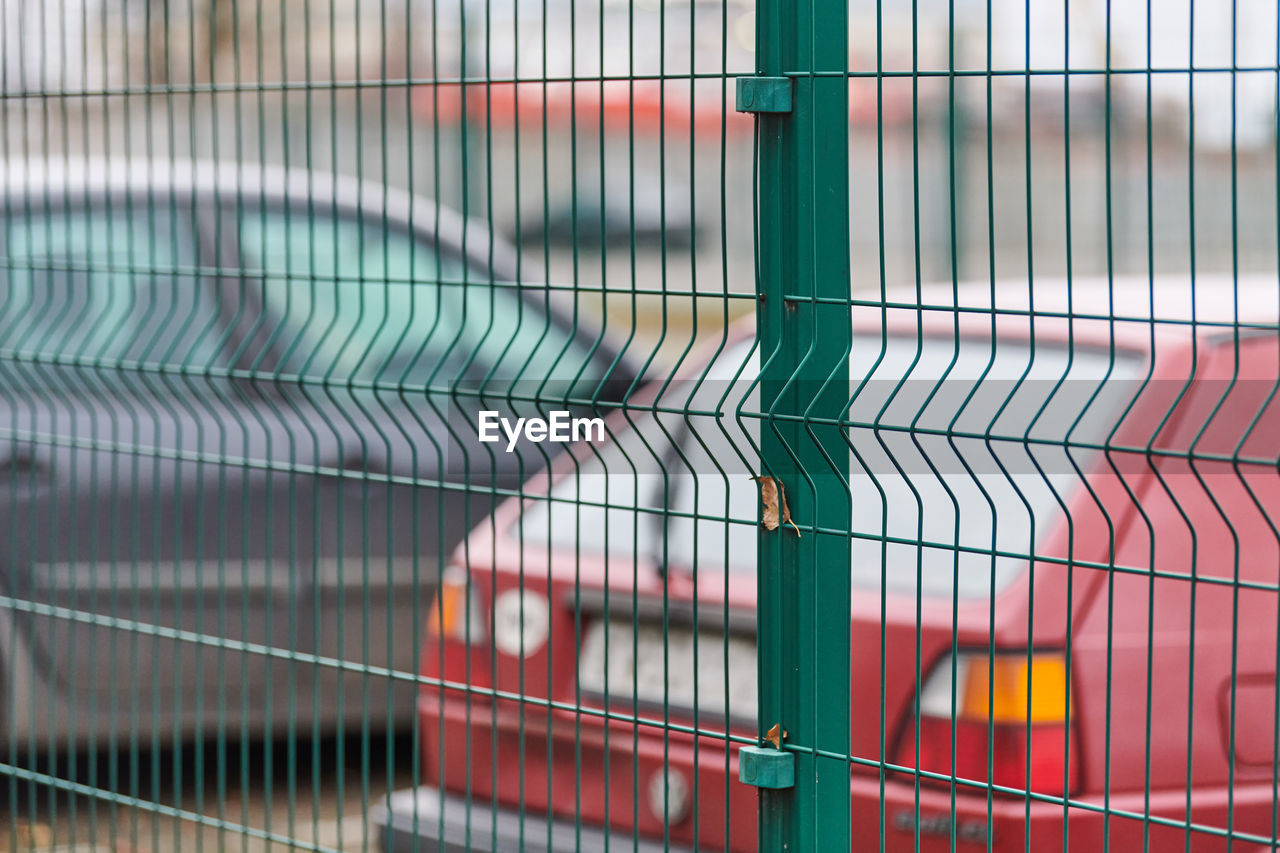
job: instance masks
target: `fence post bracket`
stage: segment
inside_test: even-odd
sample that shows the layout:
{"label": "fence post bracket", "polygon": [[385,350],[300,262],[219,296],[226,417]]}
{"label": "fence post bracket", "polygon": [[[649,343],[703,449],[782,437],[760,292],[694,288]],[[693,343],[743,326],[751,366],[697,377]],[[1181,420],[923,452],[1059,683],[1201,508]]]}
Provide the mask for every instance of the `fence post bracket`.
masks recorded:
{"label": "fence post bracket", "polygon": [[795,766],[794,754],[770,747],[744,746],[739,750],[739,778],[741,782],[760,788],[779,789],[794,787]]}
{"label": "fence post bracket", "polygon": [[792,109],[792,79],[785,77],[742,76],[736,79],[736,111],[741,112],[768,113],[790,113]]}

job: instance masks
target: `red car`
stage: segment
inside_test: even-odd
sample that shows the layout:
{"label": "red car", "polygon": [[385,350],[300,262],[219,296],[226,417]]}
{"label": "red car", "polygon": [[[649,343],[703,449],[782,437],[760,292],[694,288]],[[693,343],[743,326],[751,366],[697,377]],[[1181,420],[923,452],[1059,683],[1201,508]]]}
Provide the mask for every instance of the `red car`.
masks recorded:
{"label": "red car", "polygon": [[[855,308],[850,479],[853,496],[849,779],[855,850],[918,850],[1247,850],[1273,849],[1277,823],[1277,583],[1280,578],[1280,283],[1264,280],[1045,282],[994,292],[987,288],[913,292],[888,302],[928,307]],[[386,849],[516,849],[756,849],[757,790],[738,781],[737,748],[756,739],[755,549],[759,534],[757,374],[761,354],[752,327],[740,327],[657,398],[612,420],[609,443],[579,445],[480,526],[455,554],[426,627],[419,706],[424,788],[398,793],[380,819]]]}

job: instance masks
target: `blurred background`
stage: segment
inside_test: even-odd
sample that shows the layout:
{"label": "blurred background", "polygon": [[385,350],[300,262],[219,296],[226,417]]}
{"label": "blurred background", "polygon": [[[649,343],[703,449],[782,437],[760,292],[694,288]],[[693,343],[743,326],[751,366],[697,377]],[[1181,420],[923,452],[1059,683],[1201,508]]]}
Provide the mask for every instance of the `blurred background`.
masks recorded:
{"label": "blurred background", "polygon": [[[525,278],[602,292],[603,300],[578,299],[579,306],[604,312],[616,331],[632,330],[666,362],[682,352],[695,316],[717,328],[726,302],[693,295],[752,291],[752,122],[733,110],[733,76],[754,71],[754,6],[745,0],[42,0],[1,0],[4,104],[0,156],[119,155],[249,160],[351,174],[416,191],[486,221],[525,250]],[[1274,269],[1277,263],[1276,4],[1263,0],[1163,0],[1152,7],[1092,0],[883,3],[852,0],[849,62],[852,183],[852,259],[855,290],[952,279]],[[746,299],[728,301],[731,315],[750,310]]]}
{"label": "blurred background", "polygon": [[[522,280],[552,282],[567,308],[602,316],[639,362],[668,370],[697,338],[718,337],[726,321],[754,312],[754,123],[734,110],[734,77],[755,71],[754,0],[0,0],[0,157],[6,161],[84,156],[145,158],[160,170],[171,158],[263,163],[349,175],[416,192],[479,219],[523,250]],[[921,282],[996,279],[1024,288],[1026,277],[1275,271],[1280,222],[1276,109],[1280,101],[1280,28],[1275,0],[1161,0],[1148,4],[1082,0],[918,0],[914,3],[850,0],[851,280],[856,297]],[[196,791],[191,810],[206,811],[333,848],[367,849],[372,841],[358,808],[411,779],[411,761],[387,762],[398,746],[388,739],[344,765],[340,737],[298,757],[304,794],[274,791],[263,754],[246,746],[202,777],[198,760],[134,768],[135,789],[109,816],[122,838],[164,834],[173,849],[221,844],[217,829],[193,829],[163,808],[131,808],[162,791]],[[34,795],[4,817],[38,847],[52,824],[98,821],[91,799],[77,812],[75,796],[36,805]],[[268,839],[235,837],[240,850],[266,849]]]}

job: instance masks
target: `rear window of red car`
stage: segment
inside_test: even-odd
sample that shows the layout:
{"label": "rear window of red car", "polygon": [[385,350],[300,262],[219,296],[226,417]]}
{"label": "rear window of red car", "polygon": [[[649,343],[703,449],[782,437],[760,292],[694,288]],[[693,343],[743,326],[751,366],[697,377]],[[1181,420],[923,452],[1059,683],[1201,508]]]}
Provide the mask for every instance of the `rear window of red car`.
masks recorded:
{"label": "rear window of red car", "polygon": [[[1060,520],[1071,500],[1134,393],[1145,366],[1141,358],[1096,348],[973,337],[881,337],[854,339],[850,414],[853,580],[856,587],[894,590],[935,596],[975,598],[1003,588],[1027,566],[1026,556]],[[757,376],[759,357],[749,344],[726,349],[697,387],[673,385],[656,405],[679,413],[633,413],[628,427],[614,426],[613,442],[583,455],[577,472],[555,482],[550,498],[525,511],[520,525],[525,543],[550,542],[555,548],[629,556],[638,552],[675,571],[755,573],[758,506],[759,393],[750,381]]]}

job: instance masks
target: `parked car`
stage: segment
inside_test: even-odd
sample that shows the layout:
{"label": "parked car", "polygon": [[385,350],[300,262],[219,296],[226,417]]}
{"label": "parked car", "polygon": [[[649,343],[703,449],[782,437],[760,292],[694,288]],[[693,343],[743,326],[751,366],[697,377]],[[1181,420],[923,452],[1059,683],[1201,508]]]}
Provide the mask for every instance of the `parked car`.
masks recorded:
{"label": "parked car", "polygon": [[408,641],[422,625],[444,556],[495,503],[493,489],[514,488],[549,458],[544,452],[497,453],[476,441],[475,409],[528,410],[544,395],[583,411],[621,399],[636,377],[628,362],[590,322],[571,322],[548,299],[548,288],[522,285],[516,255],[482,227],[430,202],[368,182],[243,164],[165,162],[34,162],[14,158],[4,174],[0,285],[0,527],[5,545],[0,632],[4,685],[0,743],[25,750],[68,741],[113,744],[203,733],[323,732],[354,723],[381,730],[413,719],[415,654]]}
{"label": "parked car", "polygon": [[[850,644],[850,790],[853,839],[857,850],[1104,850],[1228,850],[1227,829],[1251,846],[1274,835],[1280,474],[1280,343],[1275,276],[1249,283],[1202,276],[1198,281],[1038,282],[997,289],[993,313],[990,287],[890,294],[892,307],[855,308],[850,478],[853,601],[848,636],[816,639]],[[660,400],[614,418],[608,445],[580,445],[478,527],[454,556],[426,627],[419,705],[423,787],[395,793],[376,817],[386,851],[469,838],[472,849],[513,849],[534,838],[542,849],[610,848],[756,850],[757,791],[737,780],[737,740],[757,738],[756,551],[760,527],[757,386],[761,352],[746,326],[663,391]]]}

